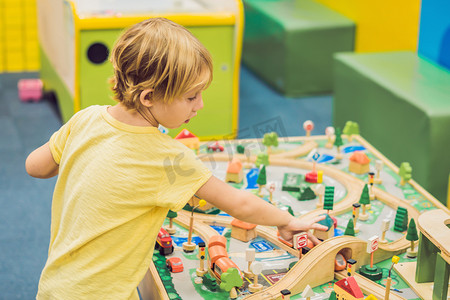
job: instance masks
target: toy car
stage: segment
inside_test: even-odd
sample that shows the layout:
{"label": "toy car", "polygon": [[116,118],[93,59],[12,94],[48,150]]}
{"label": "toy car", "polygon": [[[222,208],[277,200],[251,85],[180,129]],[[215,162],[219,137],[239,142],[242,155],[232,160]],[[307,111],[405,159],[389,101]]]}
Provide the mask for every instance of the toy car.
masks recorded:
{"label": "toy car", "polygon": [[223,146],[219,144],[220,143],[216,141],[214,144],[208,145],[207,150],[207,151],[212,152],[214,152],[218,151],[222,152],[224,151],[224,147]]}
{"label": "toy car", "polygon": [[157,239],[155,245],[155,249],[159,250],[160,254],[165,256],[166,255],[173,253],[174,248],[172,243],[172,239],[169,234],[165,229],[161,228],[158,234]]}
{"label": "toy car", "polygon": [[175,273],[182,272],[184,269],[182,261],[179,257],[171,257],[166,260],[166,265],[170,272]]}

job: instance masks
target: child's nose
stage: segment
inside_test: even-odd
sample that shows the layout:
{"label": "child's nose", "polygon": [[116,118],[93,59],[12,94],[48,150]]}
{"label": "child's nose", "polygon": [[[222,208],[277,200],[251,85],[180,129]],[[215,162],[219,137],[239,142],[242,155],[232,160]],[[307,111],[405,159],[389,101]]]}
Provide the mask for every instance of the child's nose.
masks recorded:
{"label": "child's nose", "polygon": [[200,95],[200,99],[198,99],[197,106],[196,104],[195,111],[201,110],[202,109],[204,105],[202,95]]}

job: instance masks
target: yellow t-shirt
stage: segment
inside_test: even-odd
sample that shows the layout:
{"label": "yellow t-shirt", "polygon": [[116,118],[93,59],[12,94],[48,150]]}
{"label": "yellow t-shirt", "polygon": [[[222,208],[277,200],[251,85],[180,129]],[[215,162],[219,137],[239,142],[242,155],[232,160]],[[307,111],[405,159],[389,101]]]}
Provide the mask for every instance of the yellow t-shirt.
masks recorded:
{"label": "yellow t-shirt", "polygon": [[50,148],[54,159],[59,165],[59,174],[53,197],[50,241],[48,259],[41,275],[37,299],[138,299],[136,287],[144,276],[151,260],[157,234],[169,210],[179,211],[200,187],[210,178],[211,173],[190,149],[153,127],[140,127],[123,124],[108,114],[106,106],[93,106],[77,113],[50,138]]}

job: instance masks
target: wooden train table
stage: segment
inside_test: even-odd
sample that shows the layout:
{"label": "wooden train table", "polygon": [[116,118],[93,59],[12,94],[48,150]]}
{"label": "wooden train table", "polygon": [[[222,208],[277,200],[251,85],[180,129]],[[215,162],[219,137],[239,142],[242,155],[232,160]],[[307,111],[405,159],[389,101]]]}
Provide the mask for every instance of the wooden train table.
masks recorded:
{"label": "wooden train table", "polygon": [[[232,225],[233,217],[211,206],[199,207],[194,199],[172,219],[174,252],[166,257],[154,253],[154,261],[138,289],[142,299],[230,299],[230,295],[237,299],[310,299],[329,299],[338,282],[353,277],[364,297],[372,295],[381,300],[388,295],[389,299],[446,299],[448,290],[449,256],[450,251],[448,241],[450,217],[449,210],[414,181],[413,166],[405,165],[400,169],[391,162],[359,135],[345,136],[319,136],[278,138],[273,136],[263,139],[230,140],[218,141],[224,151],[208,152],[209,143],[203,143],[196,151],[198,156],[218,178],[239,181],[228,183],[237,188],[246,190],[301,219],[326,214],[329,220],[329,230],[319,245],[293,249],[292,242],[279,240],[275,227]],[[226,256],[236,265],[241,277],[221,269],[222,277],[211,266],[211,258],[208,251],[208,241],[217,234],[226,237]],[[164,260],[172,256],[181,257],[185,269],[178,273],[169,273]],[[182,251],[182,245],[189,238],[196,244],[202,246],[189,253]],[[425,267],[425,255],[433,255],[433,266]],[[433,276],[437,269],[448,276],[435,281]],[[393,270],[393,260],[398,255],[398,263]],[[414,280],[423,282],[420,290]],[[429,225],[430,220],[435,220],[437,224]],[[168,218],[164,226],[170,226]],[[236,294],[229,294],[234,289]]]}

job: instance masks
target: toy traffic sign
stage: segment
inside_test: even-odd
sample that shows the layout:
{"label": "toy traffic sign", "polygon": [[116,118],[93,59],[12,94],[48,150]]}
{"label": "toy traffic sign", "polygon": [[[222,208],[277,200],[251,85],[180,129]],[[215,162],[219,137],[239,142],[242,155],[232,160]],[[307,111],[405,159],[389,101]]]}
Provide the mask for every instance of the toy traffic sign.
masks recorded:
{"label": "toy traffic sign", "polygon": [[307,246],[307,233],[305,232],[304,232],[294,235],[293,240],[294,238],[294,248],[298,250],[306,246]]}
{"label": "toy traffic sign", "polygon": [[371,254],[373,252],[377,250],[378,248],[379,237],[377,236],[373,236],[368,240],[367,253]]}

